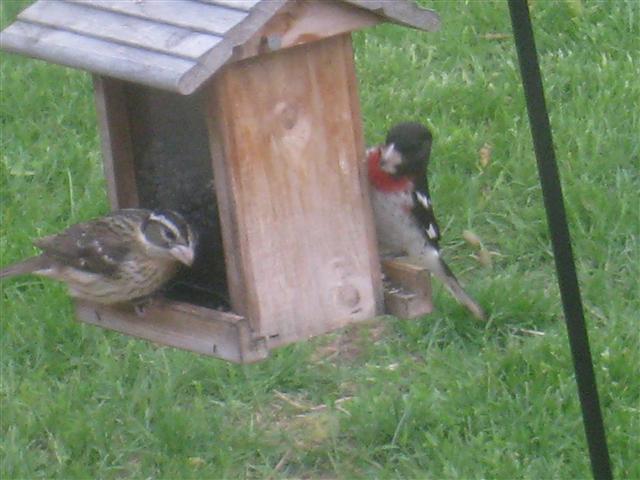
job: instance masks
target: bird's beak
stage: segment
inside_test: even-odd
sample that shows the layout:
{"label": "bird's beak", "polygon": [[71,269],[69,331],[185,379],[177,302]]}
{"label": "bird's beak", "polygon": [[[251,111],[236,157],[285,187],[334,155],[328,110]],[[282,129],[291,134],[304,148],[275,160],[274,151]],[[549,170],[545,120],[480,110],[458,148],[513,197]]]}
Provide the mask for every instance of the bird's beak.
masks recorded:
{"label": "bird's beak", "polygon": [[390,144],[382,146],[381,151],[381,157],[380,168],[384,171],[390,174],[395,174],[398,166],[402,163],[402,157],[399,151],[395,147],[395,143],[390,143]]}
{"label": "bird's beak", "polygon": [[393,155],[395,152],[395,147],[394,143],[390,143],[392,144],[384,145],[381,149],[381,155],[383,160],[388,161],[386,160],[391,160]]}
{"label": "bird's beak", "polygon": [[170,250],[172,255],[178,260],[184,264],[190,267],[193,263],[194,257],[194,252],[192,248],[188,246],[179,245],[174,247]]}

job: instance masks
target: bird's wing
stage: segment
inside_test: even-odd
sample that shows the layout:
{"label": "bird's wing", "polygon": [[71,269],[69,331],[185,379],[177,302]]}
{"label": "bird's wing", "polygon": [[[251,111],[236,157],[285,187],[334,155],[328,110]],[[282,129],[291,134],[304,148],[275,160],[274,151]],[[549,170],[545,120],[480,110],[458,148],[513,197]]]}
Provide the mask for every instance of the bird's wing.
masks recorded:
{"label": "bird's wing", "polygon": [[77,224],[58,234],[44,237],[34,242],[37,247],[43,250],[46,255],[66,266],[93,273],[104,275],[114,275],[131,250],[118,232],[113,230],[106,221],[100,220]]}
{"label": "bird's wing", "polygon": [[412,193],[413,201],[413,206],[411,212],[413,216],[425,235],[429,242],[433,244],[437,249],[441,237],[439,227],[435,216],[426,178],[418,180]]}

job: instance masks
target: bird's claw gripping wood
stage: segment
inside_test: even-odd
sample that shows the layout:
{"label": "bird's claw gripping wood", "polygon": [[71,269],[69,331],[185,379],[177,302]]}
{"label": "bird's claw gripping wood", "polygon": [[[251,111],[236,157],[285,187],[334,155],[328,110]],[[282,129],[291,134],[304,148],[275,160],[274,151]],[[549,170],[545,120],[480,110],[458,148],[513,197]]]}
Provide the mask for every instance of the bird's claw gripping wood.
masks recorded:
{"label": "bird's claw gripping wood", "polygon": [[0,278],[26,274],[34,274],[66,282],[72,297],[103,305],[119,304],[146,297],[156,292],[172,278],[182,264],[190,266],[194,260],[196,237],[190,226],[180,214],[169,210],[155,211],[143,209],[122,209],[96,219],[74,225],[59,233],[36,240],[35,245],[42,250],[41,254],[6,267],[0,271]]}
{"label": "bird's claw gripping wood", "polygon": [[382,261],[382,268],[384,276],[384,294],[385,308],[387,312],[399,318],[408,319],[418,318],[431,312],[433,308],[431,300],[431,286],[428,271],[424,268],[412,263],[405,258],[387,258]]}
{"label": "bird's claw gripping wood", "polygon": [[[439,244],[440,238],[440,231],[434,212],[428,184],[427,169],[431,152],[432,136],[428,128],[421,124],[413,122],[397,124],[388,133],[384,145],[367,150],[367,167],[370,186],[370,196],[375,218],[377,238],[381,252],[400,251],[412,258],[415,263],[438,278],[459,302],[463,305],[478,319],[485,319],[486,315],[480,306],[462,287],[442,256]],[[387,303],[396,301],[387,295]],[[411,314],[405,310],[404,315]]]}

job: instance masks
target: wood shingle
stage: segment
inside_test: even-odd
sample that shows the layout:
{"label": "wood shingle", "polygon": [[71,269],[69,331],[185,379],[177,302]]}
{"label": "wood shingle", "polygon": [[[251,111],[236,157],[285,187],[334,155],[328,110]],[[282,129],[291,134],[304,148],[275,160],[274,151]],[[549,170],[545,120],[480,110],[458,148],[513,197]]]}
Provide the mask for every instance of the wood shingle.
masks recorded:
{"label": "wood shingle", "polygon": [[[188,95],[195,91],[221,67],[233,58],[235,49],[245,43],[282,9],[293,3],[302,9],[313,2],[291,0],[39,0],[22,12],[15,21],[0,34],[0,47],[6,50],[103,75]],[[420,8],[408,1],[358,0],[325,0],[325,4],[347,4],[355,8],[368,11],[376,16],[376,21],[387,21],[431,32],[439,27],[439,18],[434,12]]]}
{"label": "wood shingle", "polygon": [[[439,27],[438,15],[403,0],[38,0],[18,15],[17,20],[0,34],[1,48],[92,73],[108,194],[112,209],[138,207],[179,211],[199,236],[193,267],[182,272],[153,299],[142,315],[128,305],[116,306],[75,302],[79,320],[149,340],[238,362],[263,360],[270,350],[386,313],[417,319],[433,309],[428,271],[390,259],[381,264],[367,192],[363,131],[351,32],[387,21],[427,31]],[[382,283],[382,270],[389,282]]]}

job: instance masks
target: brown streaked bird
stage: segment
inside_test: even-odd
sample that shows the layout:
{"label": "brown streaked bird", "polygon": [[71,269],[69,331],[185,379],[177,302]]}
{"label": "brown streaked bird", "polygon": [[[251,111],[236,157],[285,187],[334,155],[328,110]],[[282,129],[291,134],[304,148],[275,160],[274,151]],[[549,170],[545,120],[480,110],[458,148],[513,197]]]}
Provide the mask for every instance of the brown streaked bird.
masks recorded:
{"label": "brown streaked bird", "polygon": [[26,274],[36,274],[64,282],[68,285],[71,296],[80,299],[102,304],[116,304],[128,302],[150,296],[172,278],[182,264],[190,266],[194,259],[196,239],[191,227],[180,214],[170,210],[122,209],[96,219],[74,225],[60,233],[36,240],[34,244],[42,250],[41,254],[16,263],[0,270],[0,278]]}

